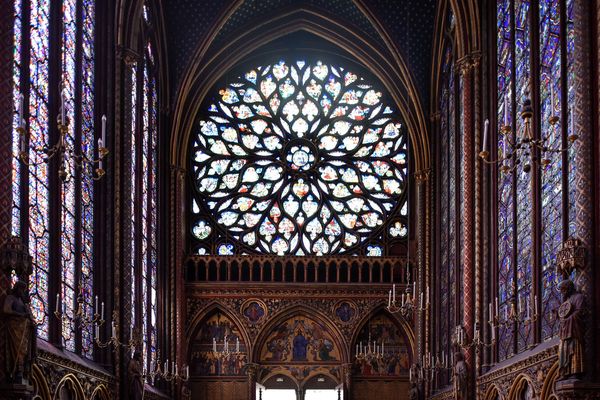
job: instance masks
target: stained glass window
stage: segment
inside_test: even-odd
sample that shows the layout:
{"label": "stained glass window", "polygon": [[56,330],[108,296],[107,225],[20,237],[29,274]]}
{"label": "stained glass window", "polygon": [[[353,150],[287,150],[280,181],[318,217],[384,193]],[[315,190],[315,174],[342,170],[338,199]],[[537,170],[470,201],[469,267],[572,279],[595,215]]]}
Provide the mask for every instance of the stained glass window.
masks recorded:
{"label": "stained glass window", "polygon": [[[65,138],[67,146],[79,154],[84,153],[90,158],[94,149],[94,109],[93,105],[95,4],[93,0],[66,0],[62,2],[46,0],[14,1],[15,12],[14,39],[14,71],[13,76],[15,109],[19,110],[21,101],[23,102],[22,117],[28,135],[24,142],[32,148],[49,145],[49,132],[57,121],[49,112],[49,99],[53,97],[58,104],[62,92],[66,98],[65,113],[69,121],[69,129]],[[15,132],[13,143],[14,157],[13,164],[13,216],[12,233],[21,237],[27,245],[33,258],[34,266],[30,287],[34,315],[38,323],[38,335],[47,340],[51,321],[48,306],[48,289],[49,275],[60,275],[60,295],[64,310],[71,318],[75,311],[77,296],[83,301],[83,311],[91,315],[93,252],[93,187],[91,179],[75,167],[75,159],[66,156],[64,163],[69,178],[50,191],[49,176],[58,173],[58,169],[51,169],[42,159],[46,156],[33,150],[29,151],[29,168],[18,161],[19,137]],[[77,330],[66,319],[61,328],[63,343],[66,349],[79,352],[86,357],[92,357],[92,329]],[[50,7],[59,7],[62,23],[59,35],[52,36],[50,29]],[[62,87],[50,87],[50,64],[58,60],[61,72],[54,78]],[[50,211],[52,207],[60,208],[58,223],[59,228],[54,234],[50,229]],[[63,44],[56,60],[50,55],[49,44],[51,39]],[[55,245],[51,245],[51,237],[55,234],[60,236]],[[53,265],[52,259],[60,259],[60,265]],[[22,122],[14,118],[15,129]]]}
{"label": "stained glass window", "polygon": [[[464,80],[456,66],[455,38],[455,16],[448,10],[444,41],[438,92],[439,130],[435,141],[437,149],[436,168],[440,171],[436,183],[439,193],[438,217],[439,235],[438,245],[439,253],[438,269],[439,283],[438,291],[439,305],[436,309],[437,317],[440,322],[440,344],[435,354],[451,354],[455,351],[452,343],[454,331],[457,325],[462,325],[462,317],[464,309],[463,294],[463,256],[464,230],[462,222],[464,189],[463,171],[464,167],[463,134],[464,117],[461,93],[463,89]],[[443,371],[438,377],[442,386],[450,382],[451,376]]]}
{"label": "stained glass window", "polygon": [[378,256],[384,254],[385,250],[374,235],[385,229],[386,222],[405,202],[405,188],[407,165],[407,144],[405,131],[390,103],[375,83],[345,67],[316,60],[279,60],[271,64],[249,68],[236,79],[221,86],[209,100],[197,123],[191,151],[194,186],[192,234],[196,240],[197,251],[206,251],[208,242],[218,229],[221,236],[213,239],[215,253],[224,255],[245,252],[277,254],[316,255],[357,252],[361,244],[370,244],[363,247],[366,255]]}
{"label": "stained glass window", "polygon": [[[572,151],[562,157],[551,155],[552,163],[540,169],[538,174],[527,173],[520,167],[509,173],[498,173],[497,211],[498,252],[497,263],[499,308],[501,319],[513,309],[521,312],[522,319],[533,312],[535,299],[539,300],[541,337],[534,337],[534,324],[526,323],[499,327],[498,355],[501,360],[526,349],[534,343],[552,338],[557,332],[556,318],[553,313],[559,302],[559,295],[555,286],[557,281],[556,254],[561,244],[569,235],[570,228],[574,222],[573,187],[574,165]],[[546,137],[550,148],[555,149],[566,146],[566,138],[570,130],[566,124],[571,115],[566,104],[572,104],[573,91],[570,70],[573,55],[570,13],[571,0],[541,0],[537,2],[526,0],[503,0],[497,2],[497,110],[498,132],[506,124],[512,128],[510,140],[514,142],[517,133],[523,131],[523,122],[519,112],[525,98],[539,99],[539,114],[533,117],[539,120],[539,128],[534,122],[534,135]],[[501,156],[507,138],[498,133],[498,156]],[[533,275],[541,277],[541,290],[532,285]],[[532,25],[534,20],[539,22],[537,26]],[[539,38],[537,42],[532,42],[533,37]],[[559,117],[553,122],[550,117]],[[540,224],[534,223],[539,218]]]}
{"label": "stained glass window", "polygon": [[130,226],[129,237],[131,247],[129,267],[130,271],[131,305],[131,332],[140,332],[136,338],[141,339],[141,350],[145,368],[150,370],[151,362],[157,361],[157,325],[158,315],[157,290],[158,268],[158,192],[159,188],[158,175],[158,102],[154,48],[151,38],[147,33],[151,30],[152,11],[145,3],[144,8],[143,36],[144,40],[143,56],[139,62],[128,68],[128,81],[131,88],[129,92],[130,122],[131,130],[129,164],[129,176],[132,222]]}

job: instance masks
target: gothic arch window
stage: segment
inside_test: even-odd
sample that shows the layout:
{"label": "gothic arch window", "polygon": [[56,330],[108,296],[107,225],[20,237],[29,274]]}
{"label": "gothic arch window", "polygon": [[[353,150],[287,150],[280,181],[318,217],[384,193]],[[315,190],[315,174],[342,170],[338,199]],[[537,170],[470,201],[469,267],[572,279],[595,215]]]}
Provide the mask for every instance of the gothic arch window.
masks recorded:
{"label": "gothic arch window", "polygon": [[439,289],[440,353],[452,354],[451,335],[457,325],[462,325],[463,306],[462,297],[462,258],[463,228],[461,223],[463,190],[462,170],[463,162],[462,142],[463,144],[461,101],[462,78],[455,62],[456,58],[454,43],[454,16],[448,9],[447,31],[444,37],[443,56],[440,74],[439,103],[439,139],[435,141],[437,145],[437,164],[440,172],[437,184],[440,193],[438,209],[439,234]]}
{"label": "gothic arch window", "polygon": [[[58,139],[57,117],[62,91],[66,100],[65,114],[69,121],[66,144],[78,154],[82,153],[91,158],[96,158],[95,134],[94,91],[95,74],[94,69],[95,1],[91,0],[42,1],[38,0],[15,0],[13,92],[15,107],[13,147],[13,208],[12,233],[21,237],[32,255],[34,267],[30,282],[34,316],[39,324],[38,336],[49,340],[50,317],[53,313],[49,309],[49,289],[58,294],[62,310],[72,319],[65,319],[60,328],[63,347],[91,358],[93,351],[91,327],[77,330],[72,322],[77,296],[83,301],[83,309],[89,316],[92,312],[94,249],[93,235],[94,217],[94,193],[92,178],[77,167],[71,157],[63,161],[67,176],[65,181],[58,180],[59,161],[44,163],[44,155],[32,150],[27,152],[30,166],[24,164],[17,159],[21,146],[38,147],[54,144]],[[51,25],[51,10],[59,9],[60,25]],[[22,125],[27,132],[22,143],[16,128]],[[52,46],[59,46],[58,51],[51,51]]]}
{"label": "gothic arch window", "polygon": [[127,66],[128,82],[129,119],[132,135],[127,138],[130,154],[127,178],[129,183],[128,196],[130,203],[131,223],[129,229],[130,250],[128,268],[129,287],[131,288],[130,318],[131,332],[142,344],[142,352],[145,368],[149,370],[152,362],[156,362],[158,345],[157,341],[158,305],[157,291],[158,267],[158,195],[160,188],[158,178],[158,91],[157,83],[158,67],[156,60],[156,46],[153,33],[153,9],[145,2],[142,13],[140,45],[142,55],[137,63]]}
{"label": "gothic arch window", "polygon": [[[510,174],[497,171],[497,260],[499,313],[501,317],[512,309],[534,312],[536,298],[541,315],[539,319],[541,337],[535,337],[534,323],[503,326],[499,327],[498,358],[503,360],[537,342],[551,339],[557,332],[556,319],[551,312],[560,303],[555,285],[558,278],[556,271],[556,254],[561,244],[573,230],[574,216],[574,164],[572,152],[567,152],[542,169],[527,174],[520,167]],[[515,133],[521,131],[523,122],[518,113],[526,96],[530,96],[534,104],[534,122],[534,135],[548,137],[551,148],[565,147],[572,130],[570,122],[572,113],[568,108],[573,99],[573,29],[572,18],[573,0],[503,0],[497,2],[496,16],[497,40],[496,66],[497,70],[497,131],[506,124],[512,127],[513,142]],[[498,154],[502,154],[505,137],[497,134]],[[553,127],[549,121],[551,116],[559,116],[559,122]],[[533,285],[531,279],[536,276],[540,277],[541,285]]]}
{"label": "gothic arch window", "polygon": [[223,255],[249,253],[307,255],[347,254],[388,255],[389,244],[407,239],[407,215],[406,182],[408,159],[407,134],[392,104],[378,83],[349,67],[316,59],[287,58],[256,65],[247,65],[235,79],[222,82],[206,100],[194,129],[190,155],[193,178],[191,208],[191,234],[194,253]]}

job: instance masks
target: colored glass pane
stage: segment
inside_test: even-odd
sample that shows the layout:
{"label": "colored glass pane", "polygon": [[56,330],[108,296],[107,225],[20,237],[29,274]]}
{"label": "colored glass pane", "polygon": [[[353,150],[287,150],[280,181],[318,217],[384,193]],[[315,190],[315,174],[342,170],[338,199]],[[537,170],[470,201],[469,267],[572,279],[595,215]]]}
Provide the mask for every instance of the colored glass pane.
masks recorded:
{"label": "colored glass pane", "polygon": [[[532,228],[532,208],[524,205],[532,204],[532,181],[531,174],[519,169],[517,173],[516,189],[517,199],[516,231],[517,239],[517,263],[516,267],[517,309],[524,309],[530,294],[533,257]],[[531,58],[531,43],[530,38],[531,22],[531,8],[529,0],[515,0],[515,70],[516,98],[520,103],[530,96]],[[529,343],[532,324],[520,324],[518,331],[518,350],[526,349]],[[522,132],[524,128],[524,120],[516,117],[517,132]]]}
{"label": "colored glass pane", "polygon": [[[203,205],[230,237],[256,252],[282,254],[329,254],[349,251],[368,239],[395,209],[404,192],[406,169],[406,137],[395,113],[383,103],[383,94],[369,82],[343,67],[316,62],[312,63],[280,61],[272,65],[256,67],[221,89],[199,121],[197,135],[193,141],[192,158],[197,203]],[[229,253],[234,247],[220,246],[218,252]]]}
{"label": "colored glass pane", "polygon": [[[514,233],[512,224],[514,205],[512,188],[513,184],[512,174],[498,174],[498,181],[498,304],[500,314],[509,307],[513,297],[513,269]],[[498,132],[501,132],[502,125],[511,123],[512,117],[512,110],[508,110],[506,121],[504,117],[505,113],[505,107],[510,107],[510,102],[505,99],[510,99],[510,92],[512,77],[512,36],[510,6],[510,0],[504,0],[497,3],[497,62],[498,102],[500,106],[498,112]],[[512,326],[499,326],[498,352],[500,361],[505,359],[513,353],[512,345],[513,341]],[[505,136],[498,134],[498,147],[500,157],[504,146]]]}
{"label": "colored glass pane", "polygon": [[[575,47],[575,33],[573,19],[573,14],[574,0],[566,0],[567,10],[567,35],[566,39],[567,43],[567,97],[569,106],[568,121],[568,135],[577,134],[576,125],[572,122],[575,100],[575,67],[574,63]],[[576,205],[575,201],[576,191],[575,178],[576,172],[575,151],[573,146],[568,153],[568,180],[569,202],[569,235],[576,236]]]}
{"label": "colored glass pane", "polygon": [[[556,309],[560,303],[558,293],[555,287],[556,275],[556,255],[563,241],[562,222],[563,215],[562,208],[562,175],[563,169],[562,158],[549,154],[553,162],[545,167],[541,175],[542,231],[542,336],[544,340],[550,338],[556,333],[557,325],[552,310]],[[562,145],[561,123],[560,118],[554,126],[550,122],[550,118],[560,114],[562,100],[560,94],[562,93],[561,80],[560,33],[559,0],[547,0],[539,2],[540,24],[540,53],[541,69],[540,84],[541,128],[548,138],[548,144],[551,149],[559,149]]]}
{"label": "colored glass pane", "polygon": [[[42,160],[43,156],[32,150],[28,153],[31,164],[28,171],[29,193],[29,251],[33,258],[34,269],[30,285],[30,290],[34,315],[38,323],[38,334],[43,338],[48,339],[48,272],[47,267],[49,259],[49,208],[48,167]],[[48,143],[48,98],[49,22],[50,4],[49,0],[31,0],[30,5],[30,18],[32,22],[29,33],[30,37],[29,72],[30,83],[29,98],[29,133],[31,146],[42,147]]]}

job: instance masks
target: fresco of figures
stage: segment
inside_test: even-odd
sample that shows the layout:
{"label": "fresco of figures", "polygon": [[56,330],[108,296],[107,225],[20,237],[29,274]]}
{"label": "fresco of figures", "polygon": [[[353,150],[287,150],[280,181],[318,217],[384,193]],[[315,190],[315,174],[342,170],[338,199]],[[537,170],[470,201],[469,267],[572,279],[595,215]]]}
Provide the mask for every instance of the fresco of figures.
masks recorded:
{"label": "fresco of figures", "polygon": [[378,314],[367,323],[361,330],[357,338],[357,343],[362,342],[365,346],[369,339],[369,330],[370,334],[371,342],[376,341],[377,345],[384,344],[384,353],[383,357],[369,360],[364,359],[355,361],[355,371],[357,375],[365,377],[373,377],[396,376],[407,374],[410,366],[410,357],[406,340],[402,330],[384,314]]}
{"label": "fresco of figures", "polygon": [[[247,354],[246,347],[237,327],[226,316],[216,313],[207,319],[205,323],[201,324],[202,328],[198,333],[192,344],[191,365],[190,367],[192,375],[201,376],[241,376],[245,375],[243,368],[247,361]],[[213,341],[213,337],[216,341],[217,352],[223,352],[224,342],[227,336],[230,355],[224,357],[214,352],[215,345]],[[236,353],[236,346],[238,340],[239,342],[239,353]]]}
{"label": "fresco of figures", "polygon": [[341,359],[339,351],[327,327],[323,324],[306,317],[298,316],[287,320],[275,327],[266,340],[261,350],[261,361],[268,363],[279,363],[286,362],[306,364],[315,363],[333,363],[337,362]]}

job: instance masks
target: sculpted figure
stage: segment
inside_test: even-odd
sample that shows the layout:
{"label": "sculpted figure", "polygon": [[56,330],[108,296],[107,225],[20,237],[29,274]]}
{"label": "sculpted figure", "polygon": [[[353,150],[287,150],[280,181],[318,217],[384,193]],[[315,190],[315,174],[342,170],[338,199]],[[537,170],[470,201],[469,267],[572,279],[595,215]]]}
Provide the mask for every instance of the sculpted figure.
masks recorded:
{"label": "sculpted figure", "polygon": [[128,368],[129,399],[134,400],[140,400],[143,398],[144,382],[141,353],[135,351],[133,358],[129,361]]}
{"label": "sculpted figure", "polygon": [[455,396],[455,400],[468,400],[468,372],[466,363],[465,363],[463,354],[460,352],[456,352],[454,357],[455,361],[453,372],[453,380]]}
{"label": "sculpted figure", "polygon": [[559,335],[560,339],[559,348],[559,379],[565,379],[571,377],[579,377],[584,371],[583,359],[584,333],[584,296],[576,291],[574,283],[569,279],[561,281],[558,288],[561,294],[563,302],[559,308],[558,312],[559,322]]}
{"label": "sculpted figure", "polygon": [[10,293],[6,296],[3,306],[3,311],[6,322],[6,363],[5,368],[7,379],[11,382],[21,382],[22,378],[29,375],[36,351],[35,324],[34,319],[29,306],[29,298],[27,290],[27,284],[22,281],[17,281],[14,285]]}

